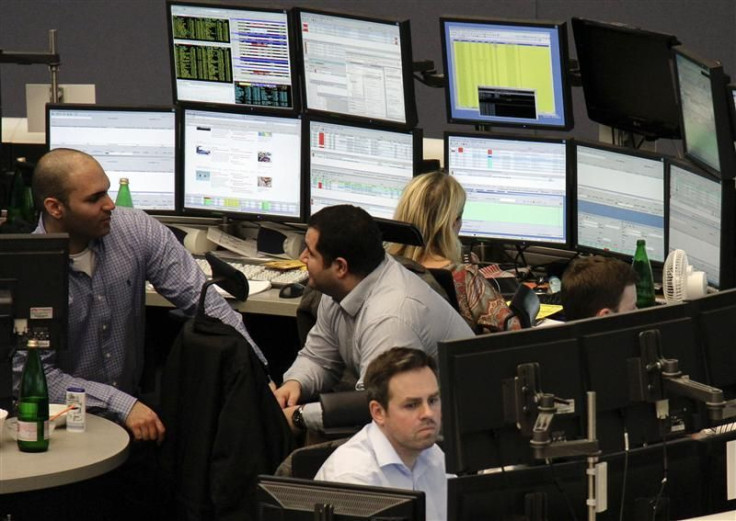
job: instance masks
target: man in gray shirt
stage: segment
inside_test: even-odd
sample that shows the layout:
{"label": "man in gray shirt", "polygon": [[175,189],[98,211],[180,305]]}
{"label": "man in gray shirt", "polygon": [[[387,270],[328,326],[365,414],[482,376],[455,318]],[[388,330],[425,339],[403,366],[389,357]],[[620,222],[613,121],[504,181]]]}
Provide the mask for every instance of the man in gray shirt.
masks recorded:
{"label": "man in gray shirt", "polygon": [[406,347],[419,349],[436,357],[438,341],[473,337],[473,332],[451,305],[419,278],[384,252],[379,228],[367,212],[351,205],[340,205],[322,209],[310,218],[305,239],[306,247],[301,257],[309,272],[309,285],[323,293],[319,306],[316,322],[291,368],[285,373],[283,385],[274,392],[290,423],[297,428],[321,429],[322,413],[318,402],[299,407],[299,403],[315,398],[319,393],[330,390],[340,379],[345,367],[358,378],[357,388],[362,390],[362,378],[369,363],[381,353],[393,347]]}

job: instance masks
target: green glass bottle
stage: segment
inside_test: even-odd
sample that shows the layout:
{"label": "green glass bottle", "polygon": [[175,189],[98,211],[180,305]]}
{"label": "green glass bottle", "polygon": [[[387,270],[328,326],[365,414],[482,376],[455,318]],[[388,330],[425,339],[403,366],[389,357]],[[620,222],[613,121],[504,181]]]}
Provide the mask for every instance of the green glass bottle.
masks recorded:
{"label": "green glass bottle", "polygon": [[116,206],[128,207],[133,208],[133,203],[130,191],[128,178],[120,178],[119,184],[119,188],[115,202]]}
{"label": "green glass bottle", "polygon": [[27,356],[21,378],[20,391],[18,406],[18,430],[17,441],[19,449],[24,452],[43,452],[49,449],[49,404],[47,383],[39,353],[38,340],[30,339],[27,344]]}
{"label": "green glass bottle", "polygon": [[8,222],[18,224],[22,222],[31,223],[35,223],[35,212],[31,188],[25,184],[22,174],[19,170],[15,175],[12,183],[11,192],[8,210]]}
{"label": "green glass bottle", "polygon": [[651,265],[646,252],[646,243],[644,239],[638,239],[632,266],[637,275],[637,281],[636,285],[637,295],[637,308],[641,309],[655,305],[654,285]]}

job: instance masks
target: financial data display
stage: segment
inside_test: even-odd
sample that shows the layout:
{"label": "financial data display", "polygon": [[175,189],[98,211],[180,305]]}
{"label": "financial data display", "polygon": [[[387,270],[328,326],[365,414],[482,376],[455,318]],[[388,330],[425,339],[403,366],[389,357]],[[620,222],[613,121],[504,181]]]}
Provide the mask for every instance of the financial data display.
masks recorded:
{"label": "financial data display", "polygon": [[304,69],[305,101],[306,109],[413,126],[415,114],[411,76],[406,77],[406,70],[412,64],[408,46],[408,26],[403,28],[401,23],[374,21],[331,14],[299,10],[301,49]]}
{"label": "financial data display", "polygon": [[464,188],[467,194],[460,235],[465,237],[486,238],[515,241],[567,244],[567,143],[563,140],[531,140],[511,138],[468,136],[446,134],[446,162],[448,174],[454,176]]}
{"label": "financial data display", "polygon": [[687,253],[688,262],[696,270],[705,272],[710,286],[719,287],[722,234],[722,182],[670,163],[669,204],[669,250],[682,249]]}
{"label": "financial data display", "polygon": [[134,208],[155,211],[176,211],[175,183],[176,129],[176,116],[174,108],[143,109],[119,108],[95,106],[52,105],[48,107],[47,128],[47,144],[49,149],[68,148],[80,150],[93,156],[106,172],[111,184],[109,193],[112,199],[116,199],[120,178],[128,177]]}
{"label": "financial data display", "polygon": [[576,148],[577,160],[577,242],[579,246],[631,256],[635,253],[637,239],[645,239],[649,259],[661,262],[665,260],[665,218],[664,163],[661,158],[650,157],[623,150],[604,149],[578,144]]}
{"label": "financial data display", "polygon": [[222,6],[169,3],[169,22],[174,83],[174,93],[176,101],[184,101],[290,109],[294,108],[294,82],[290,48],[288,13],[283,10],[256,10]]}
{"label": "financial data display", "polygon": [[441,19],[441,28],[443,40],[443,53],[447,82],[446,92],[449,122],[467,122],[479,124],[559,128],[571,128],[572,118],[569,106],[569,87],[567,83],[567,54],[565,24],[488,21]]}
{"label": "financial data display", "polygon": [[413,177],[415,165],[415,133],[322,122],[311,120],[310,125],[309,175],[311,210],[312,214],[325,207],[340,204],[353,204],[361,207],[374,217],[393,219],[394,212],[404,188]]}
{"label": "financial data display", "polygon": [[247,214],[259,217],[297,221],[301,219],[302,200],[301,179],[301,120],[295,117],[269,116],[186,109],[183,112],[184,141],[183,148],[184,194],[183,209],[219,213]]}

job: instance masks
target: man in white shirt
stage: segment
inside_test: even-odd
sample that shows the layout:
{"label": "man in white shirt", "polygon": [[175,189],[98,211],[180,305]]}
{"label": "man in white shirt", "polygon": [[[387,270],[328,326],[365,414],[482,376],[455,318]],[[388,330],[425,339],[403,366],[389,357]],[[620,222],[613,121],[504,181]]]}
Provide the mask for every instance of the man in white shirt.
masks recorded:
{"label": "man in white shirt", "polygon": [[326,461],[315,476],[316,480],[331,481],[424,491],[425,495],[427,521],[445,521],[447,517],[447,479],[444,453],[436,444],[441,422],[441,410],[436,361],[421,350],[406,348],[395,348],[381,354],[371,362],[365,375],[364,382],[373,421],[335,451]]}

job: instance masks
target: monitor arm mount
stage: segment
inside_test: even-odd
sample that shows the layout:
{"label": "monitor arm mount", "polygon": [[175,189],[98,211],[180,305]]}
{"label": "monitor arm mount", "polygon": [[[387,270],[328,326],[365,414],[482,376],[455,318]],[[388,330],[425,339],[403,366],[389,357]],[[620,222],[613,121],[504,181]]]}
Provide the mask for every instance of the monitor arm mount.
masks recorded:
{"label": "monitor arm mount", "polygon": [[540,369],[538,363],[525,363],[517,366],[517,377],[503,382],[504,408],[506,420],[515,423],[523,435],[530,438],[530,444],[535,459],[582,456],[595,456],[600,452],[595,433],[595,405],[594,394],[588,397],[588,439],[578,440],[552,440],[551,429],[554,415],[566,412],[563,407],[575,406],[571,402],[541,391],[540,380]]}
{"label": "monitor arm mount", "polygon": [[690,379],[688,375],[684,375],[679,369],[679,360],[663,358],[661,352],[661,336],[659,330],[654,329],[643,331],[639,334],[639,339],[641,354],[640,358],[632,358],[627,360],[629,377],[629,393],[632,401],[644,401],[658,404],[658,416],[662,408],[666,407],[665,391],[690,398],[705,404],[710,421],[719,421],[736,416],[736,400],[725,401],[723,391],[718,388],[712,387]]}
{"label": "monitor arm mount", "polygon": [[446,84],[446,80],[444,74],[438,73],[432,60],[422,60],[424,61],[413,62],[413,68],[414,78],[423,84],[433,88],[444,88]]}

